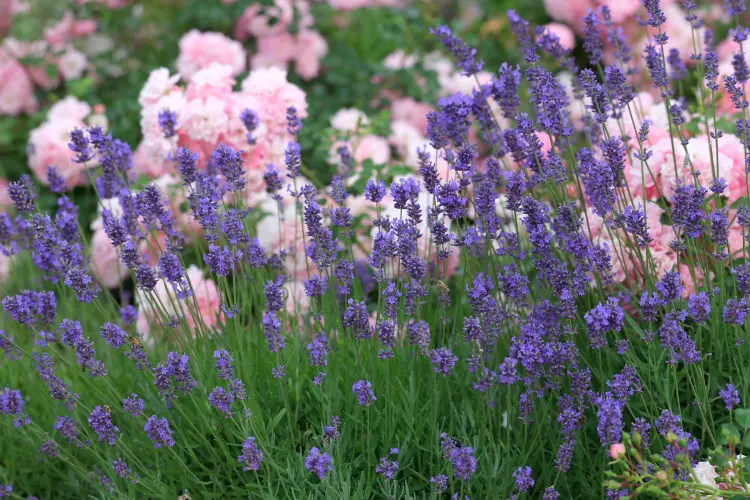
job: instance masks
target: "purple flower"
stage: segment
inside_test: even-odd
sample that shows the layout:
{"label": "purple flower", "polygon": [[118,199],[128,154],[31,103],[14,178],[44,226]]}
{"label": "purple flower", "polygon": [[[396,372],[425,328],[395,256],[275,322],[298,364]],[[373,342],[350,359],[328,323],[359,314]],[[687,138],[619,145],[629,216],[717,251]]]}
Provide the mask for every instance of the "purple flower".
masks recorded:
{"label": "purple flower", "polygon": [[661,279],[655,283],[656,288],[663,302],[666,303],[677,300],[682,296],[683,287],[679,273],[675,271],[665,271],[665,272]]}
{"label": "purple flower", "polygon": [[8,186],[7,191],[8,196],[15,206],[18,212],[22,214],[31,212],[35,210],[35,200],[37,196],[32,187],[33,185],[28,177],[29,176],[22,176],[20,181],[11,182]]}
{"label": "purple flower", "polygon": [[305,468],[317,476],[320,480],[324,479],[326,472],[332,470],[332,461],[330,456],[326,453],[321,453],[317,447],[313,447],[306,458],[305,463]]}
{"label": "purple flower", "polygon": [[505,118],[513,118],[520,103],[520,99],[518,93],[521,77],[520,71],[518,66],[513,67],[504,62],[500,67],[497,76],[493,78],[491,86],[491,95],[495,101],[500,107]]}
{"label": "purple flower", "polygon": [[742,14],[746,9],[744,0],[724,0],[724,8],[729,16],[738,16]]}
{"label": "purple flower", "polygon": [[433,486],[433,493],[439,494],[447,490],[448,484],[448,480],[447,476],[443,474],[439,474],[439,475],[431,477],[429,481]]}
{"label": "purple flower", "polygon": [[732,411],[732,409],[740,404],[740,397],[738,392],[732,383],[728,383],[725,387],[719,391],[719,396],[723,399],[725,406],[728,411]]}
{"label": "purple flower", "polygon": [[270,352],[275,353],[281,351],[286,345],[285,337],[281,334],[281,325],[275,312],[267,311],[263,313],[262,322],[263,331],[268,343]]}
{"label": "purple flower", "polygon": [[100,290],[99,285],[92,283],[92,277],[87,274],[81,269],[72,268],[67,271],[65,277],[64,284],[74,290],[78,301],[86,303],[92,302]]}
{"label": "purple flower", "polygon": [[15,417],[14,423],[14,427],[18,428],[31,422],[29,418],[23,415],[23,409],[24,401],[19,390],[12,390],[6,387],[0,392],[0,413]]}
{"label": "purple flower", "polygon": [[296,108],[293,106],[289,106],[286,110],[287,130],[290,134],[294,135],[298,135],[302,126],[301,122],[298,117]]}
{"label": "purple flower", "polygon": [[381,457],[379,463],[376,467],[376,474],[383,476],[384,479],[389,480],[393,479],[398,471],[399,467],[398,462],[389,460],[387,456],[385,457]]}
{"label": "purple flower", "polygon": [[41,444],[40,452],[48,458],[53,459],[57,457],[59,453],[59,448],[56,442],[52,440],[46,440]]}
{"label": "purple flower", "polygon": [[561,472],[567,472],[569,469],[571,464],[572,458],[576,443],[576,439],[569,439],[564,441],[562,445],[558,449],[556,457],[556,461],[555,468]]}
{"label": "purple flower", "polygon": [[318,275],[314,275],[308,280],[304,280],[303,285],[305,292],[306,296],[311,297],[320,297],[324,296],[326,291],[327,285],[326,279]]}
{"label": "purple flower", "polygon": [[323,446],[337,439],[340,435],[338,428],[340,424],[339,417],[335,416],[331,416],[329,422],[330,425],[324,426],[322,440]]}
{"label": "purple flower", "polygon": [[244,164],[242,156],[243,151],[241,150],[235,152],[231,147],[221,144],[212,152],[210,160],[218,169],[225,178],[229,185],[230,190],[235,191],[239,191],[245,188],[246,184],[246,180],[244,174]]}
{"label": "purple flower", "polygon": [[423,355],[427,355],[431,338],[430,333],[429,324],[423,320],[409,322],[407,329],[407,335],[409,344],[417,347]]}
{"label": "purple flower", "polygon": [[128,336],[121,328],[114,324],[108,322],[103,325],[100,330],[100,337],[104,339],[110,345],[117,349],[128,339]]}
{"label": "purple flower", "polygon": [[250,470],[257,471],[259,468],[264,456],[262,451],[257,446],[255,442],[256,441],[255,437],[248,437],[243,444],[243,450],[242,454],[238,456],[238,462],[243,465],[243,470],[246,471]]}
{"label": "purple flower", "polygon": [[542,500],[558,500],[559,498],[559,494],[554,487],[555,486],[550,486],[545,489],[542,498]]}
{"label": "purple flower", "polygon": [[168,282],[176,293],[179,300],[191,297],[192,293],[185,280],[185,273],[177,255],[171,252],[167,251],[159,256],[158,265],[161,276]]}
{"label": "purple flower", "polygon": [[458,358],[449,349],[442,347],[431,351],[430,356],[430,361],[433,366],[434,373],[441,373],[445,376],[449,376]]}
{"label": "purple flower", "polygon": [[167,419],[162,417],[159,421],[156,415],[152,415],[148,420],[144,427],[144,430],[156,449],[160,448],[162,446],[172,447],[176,441],[172,438],[173,432],[170,428]]}
{"label": "purple flower", "polygon": [[216,361],[215,363],[215,367],[219,375],[219,377],[225,380],[231,380],[233,376],[233,360],[230,354],[227,350],[223,349],[217,349],[213,354]]}
{"label": "purple flower", "polygon": [[89,161],[94,157],[94,153],[90,146],[90,136],[88,132],[83,129],[76,128],[70,133],[71,141],[68,145],[68,148],[72,151],[76,153],[76,155],[73,161],[76,163],[85,163]]}
{"label": "purple flower", "polygon": [[633,237],[638,245],[643,248],[647,247],[653,239],[650,237],[646,214],[641,204],[639,204],[635,207],[629,205],[625,207],[622,216],[626,229]]}
{"label": "purple flower", "polygon": [[133,393],[131,395],[123,400],[123,411],[131,414],[132,417],[137,417],[143,414],[144,410],[144,400],[140,398],[137,394]]}
{"label": "purple flower", "polygon": [[115,460],[110,460],[113,470],[118,477],[123,478],[128,478],[132,472],[130,468],[120,457]]}
{"label": "purple flower", "polygon": [[704,291],[697,294],[691,294],[688,298],[688,313],[698,324],[703,323],[707,321],[711,312],[711,305],[709,296]]}
{"label": "purple flower", "polygon": [[327,365],[327,361],[328,347],[326,333],[320,333],[313,341],[306,346],[309,356],[309,362],[311,366],[323,366]]}
{"label": "purple flower", "polygon": [[455,36],[449,27],[442,25],[435,28],[430,28],[430,33],[434,35],[453,56],[458,67],[462,69],[464,75],[469,76],[473,75],[481,71],[483,66],[483,62],[475,60],[477,50],[465,44],[460,38]]}
{"label": "purple flower", "polygon": [[46,171],[47,175],[48,186],[51,192],[59,194],[65,192],[67,188],[66,183],[64,178],[58,174],[56,168],[52,166],[48,166]]}
{"label": "purple flower", "polygon": [[368,406],[378,399],[376,398],[372,389],[372,385],[369,381],[361,380],[353,384],[352,391],[356,394],[358,399],[358,403],[363,406]]}
{"label": "purple flower", "polygon": [[[174,396],[174,389],[182,391],[185,395],[196,387],[197,383],[190,373],[189,358],[186,354],[180,354],[176,352],[168,352],[166,363],[160,363],[154,369],[154,384],[167,399],[172,399]],[[174,388],[172,388],[172,380],[174,380]]]}
{"label": "purple flower", "polygon": [[588,57],[589,61],[592,66],[596,66],[601,61],[603,56],[602,49],[601,37],[599,29],[599,20],[596,11],[589,8],[587,12],[581,19],[581,32],[584,39],[583,47]]}
{"label": "purple flower", "polygon": [[513,472],[513,476],[515,483],[516,488],[521,492],[528,492],[534,485],[534,480],[532,477],[532,469],[528,466],[520,467]]}
{"label": "purple flower", "polygon": [[369,316],[367,312],[366,306],[364,301],[354,301],[353,299],[349,299],[347,308],[344,312],[343,321],[343,326],[346,327],[351,328],[355,339],[361,340],[369,338],[371,334],[371,329],[369,323]]}
{"label": "purple flower", "polygon": [[169,109],[166,108],[159,111],[158,116],[158,123],[164,137],[168,138],[172,137],[176,135],[176,130],[177,122],[175,113]]}
{"label": "purple flower", "polygon": [[668,351],[670,355],[666,363],[673,364],[682,360],[686,365],[700,361],[700,354],[697,350],[695,343],[687,334],[679,322],[686,320],[687,313],[684,311],[674,312],[674,311],[666,314],[659,330],[659,333],[662,346]]}
{"label": "purple flower", "polygon": [[285,164],[288,170],[287,177],[294,179],[300,175],[301,165],[300,155],[301,151],[300,145],[296,142],[289,142],[285,151]]}
{"label": "purple flower", "polygon": [[10,485],[4,485],[0,484],[0,498],[8,497],[9,499],[11,496],[13,491],[13,487]]}
{"label": "purple flower", "polygon": [[274,379],[281,379],[285,377],[286,376],[285,367],[284,365],[277,365],[276,367],[272,368],[271,372]]}
{"label": "purple flower", "polygon": [[117,433],[119,432],[119,428],[111,423],[111,411],[109,408],[100,406],[95,406],[88,418],[88,423],[96,433],[100,442],[105,442],[110,445],[114,444],[117,438]]}
{"label": "purple flower", "polygon": [[95,350],[91,343],[83,335],[81,326],[78,321],[74,321],[67,319],[63,319],[60,324],[60,338],[64,345],[74,348],[76,355],[76,362],[85,369],[90,369],[89,375],[93,377],[106,375],[106,370],[101,362],[95,359]]}
{"label": "purple flower", "polygon": [[247,139],[248,143],[252,145],[255,144],[256,140],[253,135],[253,133],[258,127],[260,123],[259,117],[256,112],[250,109],[246,108],[240,113],[239,118],[245,127],[247,131]]}
{"label": "purple flower", "polygon": [[577,155],[577,159],[580,166],[580,171],[585,191],[594,208],[594,212],[601,217],[605,217],[611,210],[617,198],[615,190],[615,174],[609,165],[596,159],[592,151],[586,148],[581,148]]}
{"label": "purple flower", "polygon": [[232,407],[234,400],[234,396],[232,392],[228,392],[222,387],[217,387],[209,394],[208,398],[210,405],[216,408],[226,415],[226,419],[232,417]]}
{"label": "purple flower", "polygon": [[284,280],[280,275],[275,281],[267,281],[263,288],[266,301],[266,309],[271,312],[275,312],[284,308],[284,298],[285,296],[283,288]]}
{"label": "purple flower", "polygon": [[3,351],[4,357],[9,360],[16,360],[20,359],[22,353],[19,349],[15,348],[13,342],[13,337],[7,336],[5,333],[5,331],[0,329],[0,351]]}
{"label": "purple flower", "polygon": [[641,444],[643,448],[648,448],[650,444],[650,433],[651,425],[643,418],[635,418],[631,426],[631,438],[636,433],[640,434],[641,440]]}
{"label": "purple flower", "polygon": [[607,346],[607,342],[604,336],[609,331],[618,332],[623,328],[624,315],[624,311],[617,303],[617,298],[609,298],[606,305],[599,303],[596,307],[584,315],[585,322],[590,336],[591,346],[597,349]]}

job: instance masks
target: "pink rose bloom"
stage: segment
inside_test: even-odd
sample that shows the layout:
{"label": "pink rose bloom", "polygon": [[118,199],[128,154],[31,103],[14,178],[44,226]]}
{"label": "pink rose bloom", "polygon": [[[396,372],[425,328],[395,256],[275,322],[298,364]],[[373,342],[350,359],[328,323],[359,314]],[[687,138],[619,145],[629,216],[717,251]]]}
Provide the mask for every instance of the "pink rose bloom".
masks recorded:
{"label": "pink rose bloom", "polygon": [[305,92],[293,84],[287,81],[286,72],[277,68],[254,69],[242,83],[241,88],[243,94],[255,98],[257,107],[254,111],[258,114],[261,123],[265,128],[269,137],[288,137],[286,117],[286,111],[288,107],[296,107],[298,118],[303,119],[307,117],[307,105]]}
{"label": "pink rose bloom", "polygon": [[37,109],[37,102],[35,97],[33,84],[24,68],[18,61],[13,58],[4,50],[0,48],[0,114],[16,116],[22,113],[34,113]]}
{"label": "pink rose bloom", "polygon": [[354,108],[342,108],[335,113],[331,118],[330,122],[333,129],[343,132],[354,132],[363,126],[369,125],[369,120],[364,112]]}
{"label": "pink rose bloom", "polygon": [[12,206],[12,201],[8,195],[7,190],[9,183],[6,179],[0,178],[0,212],[6,212],[8,207]]}
{"label": "pink rose bloom", "polygon": [[328,52],[328,45],[325,39],[316,31],[308,30],[304,30],[297,36],[297,41],[298,49],[295,55],[295,68],[296,72],[303,79],[308,80],[317,76],[320,71],[320,61]]}
{"label": "pink rose bloom", "polygon": [[185,111],[184,123],[182,128],[191,139],[198,141],[202,141],[213,144],[217,142],[219,136],[227,130],[228,122],[228,118],[224,110],[225,106],[224,102],[216,97],[210,96],[205,101],[201,99],[194,99],[188,102]]}
{"label": "pink rose bloom", "polygon": [[10,258],[1,253],[0,254],[0,284],[7,280],[8,276],[10,275],[11,267],[11,263],[12,263]]}
{"label": "pink rose bloom", "polygon": [[200,70],[209,66],[213,63],[224,64],[232,68],[232,76],[236,75],[245,70],[246,52],[240,43],[230,39],[221,33],[211,32],[201,32],[197,30],[191,30],[182,37],[179,42],[180,50],[176,65],[178,71],[186,81],[190,81],[193,75]]}
{"label": "pink rose bloom", "polygon": [[395,147],[399,155],[403,158],[407,158],[410,151],[414,144],[419,144],[425,141],[425,139],[419,131],[413,127],[411,123],[405,121],[395,120],[391,122],[391,135],[388,137],[389,143]]}
{"label": "pink rose bloom", "polygon": [[[49,110],[46,121],[30,132],[28,146],[28,161],[29,167],[40,182],[46,185],[47,181],[46,171],[48,166],[56,167],[58,174],[64,178],[69,188],[87,183],[84,165],[72,162],[75,155],[68,147],[70,140],[70,133],[73,129],[86,127],[83,120],[90,112],[89,106],[72,97],[67,97],[52,106]],[[94,166],[96,162],[92,159],[88,167]]]}
{"label": "pink rose bloom", "polygon": [[116,288],[129,273],[127,267],[120,261],[117,250],[112,245],[108,237],[103,229],[94,232],[91,239],[90,267],[92,274],[102,287],[109,288]]}
{"label": "pink rose bloom", "polygon": [[[286,31],[289,24],[293,23],[294,17],[294,6],[292,0],[275,0],[274,5],[270,6],[265,6],[251,5],[246,9],[236,23],[234,29],[234,37],[242,41],[248,38],[248,36],[261,37],[275,35]],[[298,5],[302,3],[298,1]]]}
{"label": "pink rose bloom", "polygon": [[70,46],[58,60],[58,68],[60,73],[64,80],[68,81],[80,78],[87,66],[88,61],[86,57],[83,53],[79,52],[71,47]]}
{"label": "pink rose bloom", "polygon": [[407,54],[401,49],[399,49],[388,55],[383,61],[383,66],[388,69],[393,70],[408,69],[414,67],[418,60],[418,56],[411,54]]}
{"label": "pink rose bloom", "polygon": [[417,101],[409,97],[395,99],[391,104],[391,119],[394,121],[404,121],[410,123],[421,135],[426,135],[427,123],[426,114],[433,110],[430,104]]}
{"label": "pink rose bloom", "polygon": [[560,43],[563,48],[572,50],[575,45],[575,35],[571,29],[567,25],[559,23],[553,22],[545,25],[544,26],[549,32],[555,35],[559,38]]}
{"label": "pink rose bloom", "polygon": [[593,1],[589,0],[574,0],[570,1],[564,0],[544,0],[544,7],[552,19],[566,24],[579,31],[580,19],[588,9],[592,9],[596,7]]}
{"label": "pink rose bloom", "polygon": [[256,44],[256,53],[251,56],[250,61],[250,66],[254,69],[275,66],[286,70],[289,62],[294,58],[298,50],[297,42],[294,36],[286,31],[281,33],[273,34],[258,38]]}
{"label": "pink rose bloom", "polygon": [[95,32],[97,27],[96,21],[89,19],[75,21],[71,11],[66,11],[61,20],[54,26],[45,29],[44,34],[45,40],[51,45],[58,45],[73,39],[85,36]]}
{"label": "pink rose bloom", "polygon": [[179,75],[170,76],[168,68],[159,68],[151,72],[139,95],[138,102],[142,108],[155,104],[159,99],[170,92],[176,84],[179,79]]}
{"label": "pink rose bloom", "polygon": [[235,84],[235,80],[232,74],[232,68],[227,65],[216,63],[212,63],[207,67],[196,72],[193,76],[191,81],[187,86],[185,90],[185,98],[188,100],[199,98],[204,99],[211,96],[226,100],[232,95],[232,88]]}

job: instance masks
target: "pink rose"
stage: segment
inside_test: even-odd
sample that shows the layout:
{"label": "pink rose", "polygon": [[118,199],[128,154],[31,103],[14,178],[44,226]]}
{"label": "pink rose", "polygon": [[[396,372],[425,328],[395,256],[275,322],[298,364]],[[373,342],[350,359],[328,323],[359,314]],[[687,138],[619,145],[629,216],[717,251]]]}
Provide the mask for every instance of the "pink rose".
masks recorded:
{"label": "pink rose", "polygon": [[544,0],[544,7],[552,19],[564,23],[578,31],[580,24],[580,18],[585,14],[587,10],[595,8],[594,2],[587,0],[574,0],[570,1],[564,0]]}
{"label": "pink rose", "polygon": [[287,31],[258,38],[256,45],[256,53],[250,57],[250,66],[253,68],[262,68],[272,66],[277,66],[286,70],[288,64],[295,56],[298,49],[297,42],[294,36]]}
{"label": "pink rose", "polygon": [[288,25],[292,23],[294,19],[294,6],[292,1],[288,0],[275,0],[274,4],[270,6],[264,6],[252,5],[247,8],[235,25],[234,32],[234,36],[239,40],[245,40],[248,36],[260,37],[274,35],[287,31]]}
{"label": "pink rose", "polygon": [[342,108],[335,113],[331,118],[330,122],[333,129],[343,132],[355,132],[358,128],[369,125],[369,120],[364,112],[354,108]]}
{"label": "pink rose", "polygon": [[417,101],[409,97],[394,100],[391,104],[391,119],[394,121],[401,120],[410,123],[421,134],[425,136],[427,127],[427,120],[426,115],[434,109],[430,104]]}
{"label": "pink rose", "polygon": [[[47,166],[54,166],[57,170],[58,174],[64,178],[68,188],[86,184],[87,180],[85,172],[86,167],[73,161],[75,154],[68,147],[71,131],[77,128],[83,128],[87,125],[82,121],[90,112],[89,106],[72,97],[67,97],[50,108],[45,122],[30,132],[28,146],[28,161],[29,167],[40,182],[47,185]],[[96,160],[88,162],[89,167],[96,165]]]}
{"label": "pink rose", "polygon": [[543,25],[549,32],[558,37],[560,44],[563,48],[572,50],[575,45],[575,36],[572,30],[564,24],[554,22]]}
{"label": "pink rose", "polygon": [[186,81],[189,81],[196,72],[215,63],[223,64],[232,68],[232,76],[236,75],[245,70],[246,52],[240,43],[230,39],[221,33],[211,32],[201,32],[197,30],[191,30],[182,37],[179,42],[180,50],[176,65],[178,71]]}
{"label": "pink rose", "polygon": [[113,247],[107,235],[103,229],[101,229],[93,232],[91,243],[90,266],[92,274],[102,287],[110,288],[116,288],[129,273],[127,267],[120,261],[117,249]]}
{"label": "pink rose", "polygon": [[63,55],[58,60],[58,68],[60,73],[64,80],[68,81],[80,78],[87,66],[88,61],[86,57],[83,53],[77,51],[70,46]]}
{"label": "pink rose", "polygon": [[79,38],[90,34],[96,31],[97,26],[97,22],[90,19],[78,20],[74,20],[73,15],[71,11],[66,11],[60,21],[52,27],[45,29],[44,34],[45,40],[51,45],[55,46],[76,38]]}
{"label": "pink rose", "polygon": [[143,108],[154,104],[162,97],[170,92],[179,79],[179,75],[170,76],[168,68],[159,68],[151,72],[139,95],[139,103]]}
{"label": "pink rose", "polygon": [[615,443],[610,446],[609,454],[612,459],[617,460],[621,458],[625,455],[625,446],[621,443]]}
{"label": "pink rose", "polygon": [[0,213],[6,212],[8,208],[12,205],[12,201],[8,195],[7,190],[9,184],[6,179],[0,178]]}
{"label": "pink rose", "polygon": [[297,38],[297,44],[298,48],[295,57],[295,69],[302,79],[308,80],[317,76],[320,71],[320,61],[328,52],[328,45],[326,41],[317,31],[305,30],[300,32]]}
{"label": "pink rose", "polygon": [[29,76],[22,65],[8,54],[5,50],[0,49],[0,114],[16,116],[22,113],[34,113],[37,109],[37,102],[35,97],[33,84]]}

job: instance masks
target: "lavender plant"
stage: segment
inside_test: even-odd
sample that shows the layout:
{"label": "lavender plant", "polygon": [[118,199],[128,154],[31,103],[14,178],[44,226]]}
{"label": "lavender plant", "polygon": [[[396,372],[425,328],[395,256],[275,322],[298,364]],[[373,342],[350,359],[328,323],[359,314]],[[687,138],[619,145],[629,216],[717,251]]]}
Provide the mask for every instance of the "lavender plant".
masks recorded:
{"label": "lavender plant", "polygon": [[[639,62],[605,6],[582,18],[588,67],[582,69],[553,33],[507,12],[523,61],[503,64],[489,81],[481,82],[479,54],[444,25],[433,32],[476,85],[472,93],[444,96],[427,116],[430,149],[419,150],[419,176],[393,178],[377,171],[361,188],[377,217],[354,220],[348,169],[321,190],[301,176],[311,170],[297,141],[287,144],[284,166],[270,165],[263,176],[277,212],[279,241],[294,227],[293,245],[273,252],[260,245],[257,212],[268,207],[246,206],[244,151],[219,146],[200,170],[193,152],[182,148],[169,154],[184,182],[190,234],[182,234],[176,213],[156,184],[135,185],[130,148],[98,128],[71,131],[71,146],[102,200],[118,199],[118,210],[104,209],[101,223],[133,287],[110,290],[93,281],[75,205],[62,193],[54,215],[37,210],[35,185],[26,176],[7,189],[16,213],[0,215],[0,249],[13,260],[14,275],[5,292],[0,343],[4,356],[0,377],[1,496],[199,498],[410,498],[442,495],[457,498],[623,498],[649,493],[675,498],[744,496],[750,492],[741,468],[750,414],[743,406],[749,394],[747,317],[750,312],[748,130],[742,1],[727,2],[738,49],[722,81],[711,37],[701,37],[699,10],[685,1],[695,47],[688,61],[667,47],[666,17],[657,0],[644,0],[643,23],[651,36]],[[251,153],[257,115],[249,108],[242,117]],[[166,136],[181,124],[167,109],[158,118]],[[293,107],[287,111],[289,133],[296,136],[303,125]],[[572,75],[570,89],[550,70],[560,66]],[[695,78],[684,86],[689,65]],[[289,286],[301,277],[301,290]]]}

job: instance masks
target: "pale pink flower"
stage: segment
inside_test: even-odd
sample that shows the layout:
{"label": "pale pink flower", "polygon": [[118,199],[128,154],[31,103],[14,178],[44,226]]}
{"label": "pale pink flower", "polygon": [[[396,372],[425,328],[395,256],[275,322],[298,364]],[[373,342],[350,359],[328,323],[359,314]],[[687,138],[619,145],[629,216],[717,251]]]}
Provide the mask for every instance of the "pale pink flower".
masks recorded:
{"label": "pale pink flower", "polygon": [[196,72],[209,66],[213,63],[224,64],[232,68],[232,76],[236,75],[245,70],[246,52],[240,43],[231,39],[220,33],[212,32],[201,32],[194,29],[183,35],[179,42],[180,50],[176,65],[178,71],[186,81],[189,81]]}
{"label": "pale pink flower", "polygon": [[232,93],[232,88],[235,83],[235,80],[232,74],[232,69],[230,66],[218,63],[212,63],[207,67],[196,72],[193,76],[191,82],[187,85],[184,96],[188,100],[199,98],[205,98],[212,96],[222,99],[227,99]]}
{"label": "pale pink flower", "polygon": [[274,67],[253,70],[242,83],[241,88],[243,94],[254,97],[257,107],[254,111],[258,114],[260,121],[265,127],[269,137],[287,137],[286,111],[288,107],[295,107],[299,118],[303,119],[307,117],[307,107],[306,94],[297,86],[287,81],[286,71]]}
{"label": "pale pink flower", "polygon": [[611,458],[615,460],[619,459],[623,457],[625,453],[625,446],[621,443],[615,443],[610,446],[609,454]]}
{"label": "pale pink flower", "polygon": [[295,57],[295,69],[297,74],[303,79],[308,80],[317,76],[320,71],[320,61],[328,52],[328,45],[325,39],[317,31],[307,30],[302,30],[297,37],[297,44],[298,48]]}
{"label": "pale pink flower", "polygon": [[6,179],[0,177],[0,213],[6,212],[8,207],[12,206],[12,201],[8,195],[7,190],[9,183]]}
{"label": "pale pink flower", "polygon": [[170,76],[168,68],[159,68],[151,72],[139,95],[139,103],[142,108],[149,106],[155,103],[162,97],[170,92],[179,79],[179,75]]}
{"label": "pale pink flower", "polygon": [[90,266],[92,274],[102,287],[109,288],[116,288],[129,273],[127,267],[120,261],[117,249],[113,247],[105,231],[101,229],[93,232],[91,243]]}
{"label": "pale pink flower", "polygon": [[281,32],[258,38],[256,44],[256,53],[251,56],[250,61],[250,66],[254,69],[275,66],[286,70],[289,62],[294,58],[298,48],[296,39],[291,33],[285,32]]}
{"label": "pale pink flower", "polygon": [[183,128],[185,132],[191,139],[211,143],[216,143],[220,135],[226,130],[228,123],[228,119],[224,109],[224,102],[215,97],[211,96],[205,100],[195,99],[189,101],[185,110],[185,116]]}
{"label": "pale pink flower", "polygon": [[391,123],[391,133],[387,140],[395,147],[397,152],[402,158],[406,158],[409,153],[409,149],[414,144],[424,142],[425,138],[411,123],[401,120],[393,120]]}
{"label": "pale pink flower", "polygon": [[416,55],[405,53],[402,49],[398,49],[387,56],[383,61],[383,66],[388,69],[395,70],[408,69],[414,67],[418,60]]}
{"label": "pale pink flower", "polygon": [[70,47],[69,47],[58,60],[58,68],[63,79],[67,81],[80,78],[87,66],[88,61],[86,56],[82,53]]}
{"label": "pale pink flower", "polygon": [[563,48],[572,50],[575,45],[575,35],[571,29],[567,25],[555,22],[554,22],[543,25],[549,32],[557,36],[560,42],[560,44]]}
{"label": "pale pink flower", "polygon": [[96,31],[97,25],[96,21],[89,19],[79,20],[75,20],[72,12],[68,10],[64,14],[62,19],[55,25],[44,30],[44,39],[51,45],[58,45],[73,39],[81,37],[92,33]]}
{"label": "pale pink flower", "polygon": [[32,113],[36,111],[38,106],[35,96],[33,84],[29,76],[22,65],[6,51],[0,48],[0,114],[16,116],[22,113]]}
{"label": "pale pink flower", "polygon": [[7,280],[8,276],[10,275],[11,269],[11,261],[10,257],[5,256],[4,254],[0,253],[0,284]]}
{"label": "pale pink flower", "polygon": [[391,119],[394,121],[405,121],[411,124],[421,135],[426,135],[427,123],[426,115],[433,110],[432,106],[427,103],[417,101],[409,97],[394,99],[391,104]]}
{"label": "pale pink flower", "polygon": [[595,8],[595,3],[590,0],[544,0],[544,7],[552,19],[566,24],[579,31],[580,19],[586,12],[589,8]]}
{"label": "pale pink flower", "polygon": [[[83,128],[87,125],[83,121],[90,112],[90,106],[72,97],[67,97],[52,106],[49,110],[46,121],[30,132],[28,144],[28,166],[40,182],[47,185],[47,166],[54,166],[59,174],[64,178],[69,188],[87,183],[84,165],[72,162],[75,155],[68,147],[71,131],[76,128]],[[91,160],[87,166],[96,166],[96,160]]]}
{"label": "pale pink flower", "polygon": [[330,122],[333,129],[343,132],[355,132],[358,128],[369,125],[369,120],[364,112],[354,108],[342,108],[335,113],[331,118]]}

